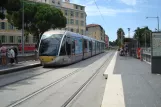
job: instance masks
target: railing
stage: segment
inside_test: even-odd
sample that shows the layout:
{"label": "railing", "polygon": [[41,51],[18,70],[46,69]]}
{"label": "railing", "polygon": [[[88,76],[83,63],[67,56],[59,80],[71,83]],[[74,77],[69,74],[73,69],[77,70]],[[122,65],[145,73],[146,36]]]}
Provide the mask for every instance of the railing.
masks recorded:
{"label": "railing", "polygon": [[142,60],[147,62],[150,63],[151,63],[151,49],[149,48],[147,49],[142,49],[142,53],[141,56]]}

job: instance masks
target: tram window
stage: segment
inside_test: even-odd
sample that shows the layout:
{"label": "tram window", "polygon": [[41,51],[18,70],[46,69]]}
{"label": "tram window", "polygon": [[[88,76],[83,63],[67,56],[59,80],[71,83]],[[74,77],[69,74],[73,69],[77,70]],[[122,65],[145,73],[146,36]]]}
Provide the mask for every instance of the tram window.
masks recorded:
{"label": "tram window", "polygon": [[88,40],[84,39],[84,52],[87,52],[87,41]]}
{"label": "tram window", "polygon": [[67,37],[66,41],[66,45],[67,55],[71,55],[71,41],[70,37]]}
{"label": "tram window", "polygon": [[84,48],[87,48],[87,40],[84,39]]}
{"label": "tram window", "polygon": [[66,55],[67,52],[66,47],[66,36],[65,36],[62,43],[61,48],[60,55]]}
{"label": "tram window", "polygon": [[91,50],[95,51],[95,42],[93,40],[92,44],[93,43],[92,47],[93,45],[93,49]]}
{"label": "tram window", "polygon": [[89,49],[91,52],[92,48],[92,44],[90,40],[89,42]]}
{"label": "tram window", "polygon": [[72,38],[72,54],[75,54],[75,40],[76,39]]}

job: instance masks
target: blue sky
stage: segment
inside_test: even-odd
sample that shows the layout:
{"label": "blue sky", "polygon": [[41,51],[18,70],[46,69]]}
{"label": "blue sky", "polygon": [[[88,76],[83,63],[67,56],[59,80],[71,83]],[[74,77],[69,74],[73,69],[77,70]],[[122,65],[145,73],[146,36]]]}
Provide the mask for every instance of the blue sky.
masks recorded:
{"label": "blue sky", "polygon": [[116,35],[117,29],[121,27],[122,28],[124,29],[125,35],[126,37],[128,34],[127,27],[131,28],[131,37],[133,36],[134,32],[134,31],[137,27],[141,27],[148,26],[151,30],[155,30],[156,27],[157,29],[157,20],[155,19],[146,19],[146,16],[154,16],[152,17],[159,16],[160,18],[160,23],[161,21],[161,0],[95,0],[103,16],[104,20],[102,19],[98,9],[97,8],[94,2],[94,0],[70,0],[71,4],[72,3],[80,4],[86,6],[87,20],[87,24],[99,24],[104,28],[106,33],[109,37],[111,41],[115,40],[117,36]]}

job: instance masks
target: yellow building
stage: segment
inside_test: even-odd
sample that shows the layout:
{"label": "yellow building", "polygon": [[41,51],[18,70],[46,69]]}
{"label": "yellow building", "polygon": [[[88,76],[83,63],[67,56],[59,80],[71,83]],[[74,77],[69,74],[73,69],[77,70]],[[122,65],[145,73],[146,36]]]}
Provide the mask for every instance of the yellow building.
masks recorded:
{"label": "yellow building", "polygon": [[77,4],[70,3],[70,1],[69,0],[65,0],[65,2],[64,2],[61,0],[32,0],[30,1],[41,2],[46,3],[57,8],[61,9],[64,14],[64,15],[67,19],[67,24],[65,29],[73,32],[79,33],[85,35],[86,29],[86,15],[87,17],[85,10],[85,6],[84,6]]}
{"label": "yellow building", "polygon": [[[65,1],[67,2],[62,2],[62,0],[29,0],[32,1],[46,3],[57,8],[61,9],[64,14],[64,17],[65,15],[67,19],[67,23],[66,28],[63,29],[69,30],[73,32],[79,33],[85,35],[86,29],[86,18],[85,7],[80,5],[71,3],[67,0]],[[16,45],[21,43],[22,32],[21,30],[17,30],[15,27],[8,23],[7,19],[1,20],[0,18],[0,43],[8,45],[14,44]],[[35,44],[36,42],[36,38],[31,35],[27,36],[26,35],[24,42],[25,40],[25,45],[28,44]],[[0,11],[5,11],[4,9],[0,9]]]}
{"label": "yellow building", "polygon": [[86,35],[96,39],[99,40],[105,41],[105,30],[102,28],[103,27],[97,24],[90,24],[86,26]]}

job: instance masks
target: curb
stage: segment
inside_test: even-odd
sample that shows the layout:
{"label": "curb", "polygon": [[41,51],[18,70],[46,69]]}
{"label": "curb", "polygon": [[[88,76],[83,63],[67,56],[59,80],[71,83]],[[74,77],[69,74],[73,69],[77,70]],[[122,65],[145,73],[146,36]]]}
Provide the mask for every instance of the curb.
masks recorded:
{"label": "curb", "polygon": [[39,63],[33,63],[35,64],[31,64],[26,66],[17,67],[6,69],[0,70],[0,75],[7,74],[15,72],[19,72],[19,71],[28,69],[41,66],[41,64]]}

